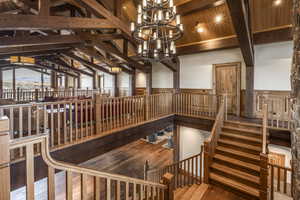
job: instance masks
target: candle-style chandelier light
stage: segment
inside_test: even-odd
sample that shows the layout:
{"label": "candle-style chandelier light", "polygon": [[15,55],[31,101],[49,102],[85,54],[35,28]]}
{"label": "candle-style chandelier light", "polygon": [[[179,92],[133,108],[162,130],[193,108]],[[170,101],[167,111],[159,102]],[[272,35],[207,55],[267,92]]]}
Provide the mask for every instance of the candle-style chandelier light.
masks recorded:
{"label": "candle-style chandelier light", "polygon": [[172,57],[176,54],[176,50],[175,41],[182,37],[183,33],[183,25],[181,22],[180,15],[176,14],[176,6],[174,6],[173,0],[142,0],[142,5],[138,5],[138,14],[136,23],[132,22],[131,25],[132,36],[138,41],[138,55],[144,59],[149,60],[153,60],[160,61]]}

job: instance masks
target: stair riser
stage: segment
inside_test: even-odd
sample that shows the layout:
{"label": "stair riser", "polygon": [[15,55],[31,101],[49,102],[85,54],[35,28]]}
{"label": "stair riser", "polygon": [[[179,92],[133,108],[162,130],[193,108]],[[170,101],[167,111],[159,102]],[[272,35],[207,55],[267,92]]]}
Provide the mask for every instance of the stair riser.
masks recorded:
{"label": "stair riser", "polygon": [[257,176],[261,175],[260,174],[258,171],[242,166],[228,162],[226,162],[226,161],[215,158],[214,157],[214,161],[218,163],[223,164],[227,166],[235,169],[240,170],[247,173]]}
{"label": "stair riser", "polygon": [[260,155],[260,153],[261,151],[252,150],[252,149],[245,148],[242,146],[237,146],[232,144],[224,143],[220,141],[219,140],[218,145],[225,147],[231,148],[237,150],[239,150],[243,152],[250,153],[256,155]]}
{"label": "stair riser", "polygon": [[251,141],[246,139],[242,139],[229,136],[221,134],[221,138],[227,139],[231,139],[230,140],[239,142],[253,145],[257,146],[261,146],[261,143],[259,142]]}
{"label": "stair riser", "polygon": [[260,138],[262,137],[261,134],[248,132],[238,130],[226,128],[227,127],[223,127],[222,130],[222,131],[230,133],[234,133],[235,134],[247,136],[255,138]]}
{"label": "stair riser", "polygon": [[241,177],[233,176],[232,174],[228,174],[224,172],[214,168],[211,168],[212,172],[216,173],[224,177],[229,178],[236,181],[246,185],[248,185],[255,188],[259,189],[260,187],[260,185],[256,183],[255,182],[240,178]]}
{"label": "stair riser", "polygon": [[259,164],[261,162],[258,160],[247,157],[242,156],[234,154],[224,151],[217,149],[217,153],[233,158],[249,163],[255,164]]}
{"label": "stair riser", "polygon": [[251,200],[259,200],[259,198],[253,196],[249,194],[249,195],[245,193],[240,191],[237,189],[224,184],[210,179],[210,184],[220,187],[224,188],[224,189],[232,192],[246,199]]}
{"label": "stair riser", "polygon": [[248,125],[244,124],[241,124],[229,122],[228,121],[224,123],[224,126],[229,126],[238,128],[252,130],[257,131],[261,131],[262,129],[261,127]]}

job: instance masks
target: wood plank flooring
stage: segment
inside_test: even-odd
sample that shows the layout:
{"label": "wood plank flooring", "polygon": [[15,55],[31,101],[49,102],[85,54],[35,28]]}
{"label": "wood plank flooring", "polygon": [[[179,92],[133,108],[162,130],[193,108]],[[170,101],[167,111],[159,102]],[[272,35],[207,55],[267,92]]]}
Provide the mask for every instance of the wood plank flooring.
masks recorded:
{"label": "wood plank flooring", "polygon": [[210,186],[207,192],[202,199],[203,200],[245,200],[245,199],[235,194],[221,188],[216,186]]}

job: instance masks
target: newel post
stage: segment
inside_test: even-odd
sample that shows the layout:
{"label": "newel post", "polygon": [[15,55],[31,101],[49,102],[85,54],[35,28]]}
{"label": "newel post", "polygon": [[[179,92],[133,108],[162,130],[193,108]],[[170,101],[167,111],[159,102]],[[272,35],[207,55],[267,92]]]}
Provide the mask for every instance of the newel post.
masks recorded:
{"label": "newel post", "polygon": [[146,160],[144,166],[144,180],[148,180],[148,174],[149,166],[149,162],[150,161]]}
{"label": "newel post", "polygon": [[210,157],[209,144],[206,140],[204,143],[204,183],[209,184],[209,175],[210,161]]}
{"label": "newel post", "polygon": [[0,115],[0,178],[1,182],[0,187],[0,199],[3,200],[1,199],[9,200],[10,198],[10,168],[9,164],[10,162],[9,143],[10,138],[9,133],[9,121],[7,117],[2,116],[2,118]]}
{"label": "newel post", "polygon": [[261,153],[260,156],[260,188],[260,200],[267,200],[268,198],[268,155],[266,154]]}
{"label": "newel post", "polygon": [[103,120],[102,118],[103,116],[101,114],[101,107],[103,106],[102,103],[102,98],[103,98],[101,94],[99,95],[100,94],[96,95],[95,96],[95,106],[96,122],[96,132],[97,134],[101,133],[102,128],[101,127],[101,121]]}
{"label": "newel post", "polygon": [[162,183],[167,186],[167,188],[164,193],[164,199],[167,200],[174,200],[174,175],[170,173],[167,173],[163,175],[162,179]]}

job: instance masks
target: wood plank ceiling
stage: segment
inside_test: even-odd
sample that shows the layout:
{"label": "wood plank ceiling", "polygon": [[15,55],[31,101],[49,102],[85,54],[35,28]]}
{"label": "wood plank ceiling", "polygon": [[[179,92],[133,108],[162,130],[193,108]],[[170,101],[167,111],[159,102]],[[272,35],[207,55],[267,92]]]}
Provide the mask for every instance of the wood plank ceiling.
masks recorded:
{"label": "wood plank ceiling", "polygon": [[[11,55],[21,55],[34,56],[43,61],[43,65],[49,69],[53,68],[52,64],[63,65],[54,69],[78,68],[88,68],[109,72],[109,67],[118,66],[123,68],[126,73],[133,73],[137,69],[147,72],[149,71],[149,63],[144,63],[136,60],[135,51],[136,42],[130,37],[129,23],[136,20],[136,7],[140,0],[35,0],[5,0],[0,2],[0,61],[5,64],[5,60]],[[180,55],[227,48],[231,48],[240,46],[238,38],[231,18],[232,14],[225,0],[175,0],[178,12],[182,15],[182,19],[185,29],[184,36],[176,44]],[[250,4],[252,30],[255,44],[291,40],[291,20],[292,0],[252,0]],[[47,63],[50,55],[52,63]],[[217,16],[222,19],[216,23]],[[74,69],[74,76],[79,71]],[[53,62],[59,58],[61,62]],[[245,3],[249,0],[240,0]]]}

